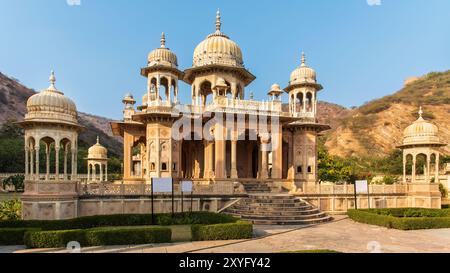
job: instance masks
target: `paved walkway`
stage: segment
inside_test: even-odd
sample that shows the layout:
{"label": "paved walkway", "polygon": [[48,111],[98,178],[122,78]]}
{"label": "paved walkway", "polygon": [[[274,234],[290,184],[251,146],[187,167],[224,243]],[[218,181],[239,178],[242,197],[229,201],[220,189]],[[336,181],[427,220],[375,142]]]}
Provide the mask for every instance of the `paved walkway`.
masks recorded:
{"label": "paved walkway", "polygon": [[[256,239],[248,240],[201,242],[193,242],[169,244],[113,247],[101,247],[83,248],[81,252],[106,253],[104,252],[121,253],[177,253],[182,252],[205,253],[273,253],[289,251],[320,249],[328,249],[347,253],[390,252],[446,252],[450,253],[450,229],[403,231],[356,223],[343,216],[337,216],[335,221],[325,224],[300,228],[286,226],[282,227],[264,226],[255,226],[256,235],[263,236]],[[0,252],[14,252],[18,253],[39,252],[68,252],[64,250],[26,250],[21,247],[0,247]]]}

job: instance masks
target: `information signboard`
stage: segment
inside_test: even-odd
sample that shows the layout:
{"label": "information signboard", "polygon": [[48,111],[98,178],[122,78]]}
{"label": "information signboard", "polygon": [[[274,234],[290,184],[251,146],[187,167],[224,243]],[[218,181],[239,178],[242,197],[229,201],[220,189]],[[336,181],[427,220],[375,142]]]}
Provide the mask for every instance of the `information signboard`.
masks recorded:
{"label": "information signboard", "polygon": [[152,178],[153,188],[153,192],[156,193],[172,193],[173,189],[173,183],[172,178]]}
{"label": "information signboard", "polygon": [[368,194],[368,181],[366,180],[358,180],[360,181],[355,181],[355,190],[357,194]]}
{"label": "information signboard", "polygon": [[181,182],[182,186],[182,192],[186,193],[190,193],[193,192],[193,182],[191,181],[183,181]]}

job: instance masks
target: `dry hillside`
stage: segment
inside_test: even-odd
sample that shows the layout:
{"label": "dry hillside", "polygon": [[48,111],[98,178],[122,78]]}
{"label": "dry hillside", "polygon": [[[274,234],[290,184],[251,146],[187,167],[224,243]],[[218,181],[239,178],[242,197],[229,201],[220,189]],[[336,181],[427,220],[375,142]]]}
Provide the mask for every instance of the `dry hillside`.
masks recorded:
{"label": "dry hillside", "polygon": [[[450,143],[450,71],[439,73],[431,73],[407,85],[401,90],[394,94],[368,103],[352,111],[346,116],[339,115],[332,130],[326,133],[326,146],[332,154],[344,157],[353,156],[383,156],[389,154],[402,140],[403,130],[418,118],[418,106],[423,106],[425,112],[424,118],[439,126],[441,140]],[[442,149],[448,154],[450,153],[450,145]]]}

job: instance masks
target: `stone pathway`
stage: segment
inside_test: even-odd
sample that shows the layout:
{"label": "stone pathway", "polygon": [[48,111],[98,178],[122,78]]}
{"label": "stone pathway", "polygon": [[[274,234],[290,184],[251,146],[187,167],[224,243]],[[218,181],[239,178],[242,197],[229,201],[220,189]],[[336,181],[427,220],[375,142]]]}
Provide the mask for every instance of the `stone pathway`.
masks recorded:
{"label": "stone pathway", "polygon": [[[175,243],[168,244],[132,246],[100,247],[83,248],[81,252],[106,253],[178,253],[182,252],[201,253],[273,253],[289,251],[320,249],[328,249],[346,253],[391,252],[446,252],[450,253],[450,229],[403,231],[356,223],[343,216],[336,216],[335,221],[325,224],[307,227],[289,226],[278,227],[270,226],[255,226],[255,234],[264,236],[250,240]],[[65,250],[27,250],[22,247],[0,247],[0,252],[28,253],[33,252],[68,252]]]}

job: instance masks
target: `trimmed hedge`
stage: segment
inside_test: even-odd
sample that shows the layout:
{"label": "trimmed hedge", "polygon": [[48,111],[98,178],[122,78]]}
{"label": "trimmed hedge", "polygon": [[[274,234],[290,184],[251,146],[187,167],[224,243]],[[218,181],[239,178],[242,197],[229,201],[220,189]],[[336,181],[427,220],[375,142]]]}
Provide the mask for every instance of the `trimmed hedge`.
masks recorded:
{"label": "trimmed hedge", "polygon": [[251,222],[243,221],[238,221],[235,223],[220,224],[208,225],[192,225],[191,229],[192,231],[192,240],[195,241],[226,240],[241,239],[249,239],[253,237],[253,225]]}
{"label": "trimmed hedge", "polygon": [[1,229],[0,230],[0,245],[23,245],[24,243],[24,236],[26,232],[33,231],[38,231],[41,229],[23,228],[3,228]]}
{"label": "trimmed hedge", "polygon": [[[99,227],[120,226],[147,226],[152,224],[150,214],[119,214],[117,215],[104,215],[83,217],[66,220],[52,220],[48,221],[34,220],[29,220],[25,221],[21,220],[14,220],[0,221],[0,228],[40,228],[43,230],[59,230],[82,229],[87,229]],[[191,213],[176,213],[172,219],[172,214],[155,214],[155,225],[181,225],[204,224],[235,223],[238,219],[229,215],[205,212],[195,212]]]}
{"label": "trimmed hedge", "polygon": [[368,224],[381,226],[389,228],[404,230],[429,229],[450,228],[450,216],[448,216],[448,211],[442,211],[429,209],[386,209],[380,210],[374,209],[376,210],[348,210],[348,216],[354,221]]}
{"label": "trimmed hedge", "polygon": [[162,243],[166,243],[171,242],[172,233],[170,228],[156,227],[149,228],[103,228],[88,230],[86,233],[86,238],[87,244],[92,246],[111,245],[132,245],[141,244]]}
{"label": "trimmed hedge", "polygon": [[394,208],[390,209],[376,209],[364,210],[362,211],[367,211],[373,213],[381,215],[385,215],[397,217],[450,217],[450,210],[448,209],[435,209],[415,208]]}
{"label": "trimmed hedge", "polygon": [[82,230],[69,230],[63,231],[43,231],[29,232],[25,233],[24,240],[24,244],[29,248],[53,248],[66,247],[68,243],[74,241],[79,242],[83,246],[87,246],[86,236],[86,231]]}
{"label": "trimmed hedge", "polygon": [[145,228],[100,228],[84,230],[70,230],[48,231],[33,231],[25,233],[24,242],[28,248],[55,248],[66,247],[69,242],[74,241],[79,242],[81,246],[85,247],[90,246],[121,245],[146,244],[155,243],[164,243],[171,242],[171,232],[170,228],[156,227],[149,227]]}

